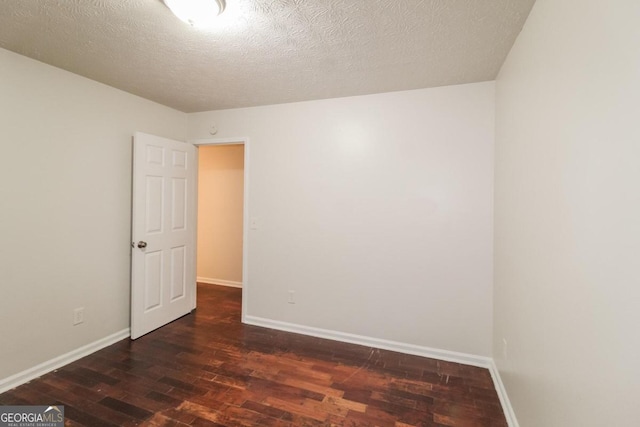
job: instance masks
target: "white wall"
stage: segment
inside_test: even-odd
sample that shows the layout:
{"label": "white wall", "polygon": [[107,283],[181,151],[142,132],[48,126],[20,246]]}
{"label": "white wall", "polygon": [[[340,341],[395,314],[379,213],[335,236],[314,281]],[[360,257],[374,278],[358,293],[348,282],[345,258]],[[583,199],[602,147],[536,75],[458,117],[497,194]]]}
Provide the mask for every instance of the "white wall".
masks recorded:
{"label": "white wall", "polygon": [[[136,130],[179,139],[185,139],[186,115],[182,113],[7,51],[0,49],[0,127],[2,150],[0,157],[0,271],[0,379],[6,377],[129,327],[130,273],[131,137]],[[72,312],[75,307],[85,307],[85,324],[73,327]]]}
{"label": "white wall", "polygon": [[[640,333],[640,127],[640,3],[636,0],[538,0],[497,79],[495,234],[495,309],[494,354],[521,426],[638,426],[637,404],[640,393]],[[507,358],[502,357],[502,338],[508,341]]]}
{"label": "white wall", "polygon": [[198,156],[198,227],[197,250],[197,275],[199,281],[222,284],[242,285],[243,225],[244,145],[229,145],[200,146]]}
{"label": "white wall", "polygon": [[[190,138],[206,138],[213,123],[220,129],[216,137],[250,137],[249,217],[258,219],[258,228],[249,234],[248,315],[274,320],[484,356],[491,354],[492,305],[492,184],[494,127],[494,82],[261,107],[189,114]],[[287,304],[289,290],[294,290],[297,304]]]}

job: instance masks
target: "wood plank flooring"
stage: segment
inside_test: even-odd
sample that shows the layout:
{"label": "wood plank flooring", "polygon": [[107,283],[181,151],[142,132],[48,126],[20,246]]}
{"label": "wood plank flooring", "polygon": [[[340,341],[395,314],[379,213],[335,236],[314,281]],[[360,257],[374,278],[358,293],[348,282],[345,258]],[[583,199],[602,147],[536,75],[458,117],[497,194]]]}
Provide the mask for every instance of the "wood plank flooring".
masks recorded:
{"label": "wood plank flooring", "polygon": [[489,371],[484,369],[240,324],[241,290],[210,285],[198,285],[198,311],[134,341],[124,340],[22,386],[0,395],[0,404],[65,405],[66,425],[95,427],[122,426],[263,426],[267,427],[320,426],[352,427],[361,426],[399,427],[418,426],[507,426]]}

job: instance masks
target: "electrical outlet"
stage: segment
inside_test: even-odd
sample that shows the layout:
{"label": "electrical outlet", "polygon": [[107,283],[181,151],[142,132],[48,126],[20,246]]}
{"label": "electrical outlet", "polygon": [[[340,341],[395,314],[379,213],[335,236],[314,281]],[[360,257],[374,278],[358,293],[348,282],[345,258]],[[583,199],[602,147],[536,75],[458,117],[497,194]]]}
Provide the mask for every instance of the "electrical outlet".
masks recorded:
{"label": "electrical outlet", "polygon": [[508,344],[506,338],[503,338],[502,340],[503,344],[502,349],[502,356],[504,360],[507,360],[508,358]]}
{"label": "electrical outlet", "polygon": [[291,304],[295,304],[295,291],[291,290],[289,290],[288,295],[288,303]]}
{"label": "electrical outlet", "polygon": [[80,308],[76,308],[73,312],[73,326],[78,325],[84,322],[84,309],[85,308],[81,307]]}

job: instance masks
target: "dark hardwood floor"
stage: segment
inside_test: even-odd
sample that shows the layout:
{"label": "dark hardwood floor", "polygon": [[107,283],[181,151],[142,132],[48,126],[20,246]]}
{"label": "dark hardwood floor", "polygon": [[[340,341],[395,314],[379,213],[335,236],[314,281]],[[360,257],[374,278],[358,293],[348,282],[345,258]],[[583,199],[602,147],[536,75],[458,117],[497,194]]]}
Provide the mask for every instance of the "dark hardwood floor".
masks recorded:
{"label": "dark hardwood floor", "polygon": [[0,395],[0,404],[65,405],[66,425],[75,426],[245,426],[507,426],[489,371],[484,369],[240,324],[241,290],[208,285],[198,285],[198,311],[134,341],[124,340],[22,386]]}

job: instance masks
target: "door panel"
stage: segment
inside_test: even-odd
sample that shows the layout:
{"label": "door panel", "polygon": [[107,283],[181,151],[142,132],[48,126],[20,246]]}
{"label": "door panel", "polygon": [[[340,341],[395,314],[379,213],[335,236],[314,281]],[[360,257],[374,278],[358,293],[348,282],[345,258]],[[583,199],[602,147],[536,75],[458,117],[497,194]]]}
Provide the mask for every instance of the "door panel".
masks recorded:
{"label": "door panel", "polygon": [[180,298],[184,298],[186,294],[185,271],[186,273],[186,250],[184,246],[171,249],[171,301],[174,301]]}
{"label": "door panel", "polygon": [[185,230],[186,226],[186,213],[188,200],[187,199],[187,180],[183,178],[172,178],[172,230],[174,231]]}
{"label": "door panel", "polygon": [[194,308],[196,280],[195,263],[196,213],[196,174],[195,149],[194,145],[136,132],[134,139],[132,239],[133,243],[132,268],[131,337],[135,339],[188,313]]}
{"label": "door panel", "polygon": [[155,252],[147,252],[144,254],[145,270],[144,293],[145,296],[144,311],[146,313],[151,310],[160,306],[161,302],[162,288],[162,254],[159,250]]}
{"label": "door panel", "polygon": [[162,233],[163,213],[163,209],[159,209],[156,207],[162,207],[164,203],[163,200],[164,193],[163,184],[164,184],[163,177],[155,176],[146,176],[146,203],[145,207],[146,215],[146,220],[145,227],[147,234],[158,233]]}

